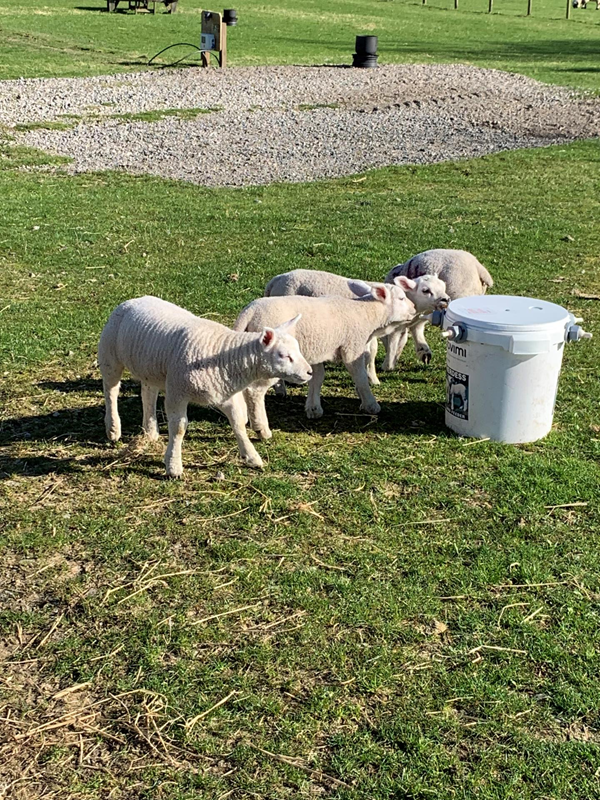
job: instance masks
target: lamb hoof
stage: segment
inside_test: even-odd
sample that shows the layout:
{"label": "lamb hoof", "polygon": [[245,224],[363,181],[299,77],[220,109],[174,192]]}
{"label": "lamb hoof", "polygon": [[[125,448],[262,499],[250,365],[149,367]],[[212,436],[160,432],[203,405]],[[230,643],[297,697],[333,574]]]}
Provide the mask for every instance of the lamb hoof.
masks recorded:
{"label": "lamb hoof", "polygon": [[144,435],[146,439],[152,442],[158,441],[160,437],[159,432],[158,430],[150,430],[148,431],[144,431]]}
{"label": "lamb hoof", "polygon": [[257,454],[254,456],[247,456],[243,459],[245,464],[249,467],[256,469],[263,469],[264,465],[262,459]]}
{"label": "lamb hoof", "polygon": [[273,435],[270,429],[266,428],[267,429],[260,429],[255,431],[260,439],[264,441],[269,440]]}
{"label": "lamb hoof", "polygon": [[369,381],[371,385],[380,385],[380,381],[376,375],[374,375],[369,377]]}
{"label": "lamb hoof", "polygon": [[381,409],[380,405],[376,402],[372,404],[361,405],[361,410],[367,413],[372,415],[376,415],[380,413]]}
{"label": "lamb hoof", "polygon": [[107,431],[107,438],[112,442],[117,442],[121,437],[121,432],[120,428],[113,428]]}
{"label": "lamb hoof", "polygon": [[182,465],[171,465],[173,466],[166,465],[166,474],[169,479],[178,479],[182,476],[183,470]]}
{"label": "lamb hoof", "polygon": [[430,350],[423,350],[418,353],[419,358],[423,364],[428,365],[430,364],[432,358],[432,354]]}
{"label": "lamb hoof", "polygon": [[390,364],[387,360],[383,362],[382,366],[382,370],[385,371],[389,372],[394,370],[395,365]]}
{"label": "lamb hoof", "polygon": [[321,406],[307,406],[305,410],[306,411],[306,415],[308,419],[320,419],[323,415],[323,410]]}

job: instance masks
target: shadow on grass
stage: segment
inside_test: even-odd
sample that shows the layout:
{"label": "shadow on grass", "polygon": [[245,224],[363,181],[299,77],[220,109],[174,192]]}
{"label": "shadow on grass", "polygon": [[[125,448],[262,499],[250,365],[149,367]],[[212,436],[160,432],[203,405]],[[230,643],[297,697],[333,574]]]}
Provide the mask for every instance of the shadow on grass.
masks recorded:
{"label": "shadow on grass", "polygon": [[[447,38],[438,42],[418,41],[411,43],[400,43],[382,38],[380,42],[380,52],[423,57],[424,52],[435,57],[463,62],[484,57],[488,60],[492,58],[507,60],[517,58],[521,60],[539,61],[550,60],[553,67],[567,71],[578,71],[577,67],[556,67],[556,60],[563,60],[570,56],[580,59],[586,57],[596,59],[598,55],[598,42],[597,38],[550,40],[536,41],[486,42],[485,48],[478,43],[470,47],[461,39],[454,44]],[[301,39],[289,37],[277,37],[278,41],[300,43],[311,47],[323,45],[323,41],[314,39]],[[298,68],[352,69],[351,63],[339,64],[298,65]],[[351,60],[351,47],[342,44],[327,43],[328,49],[348,53],[347,59]]]}
{"label": "shadow on grass", "polygon": [[[569,56],[573,56],[579,59],[586,57],[595,59],[598,55],[598,39],[573,39],[571,40],[549,40],[534,42],[491,42],[486,46],[485,55],[487,59],[494,58],[507,59],[518,58],[522,60],[540,61],[551,60],[554,68],[557,59],[565,59]],[[467,47],[462,41],[455,46],[447,42],[436,44],[428,42],[425,50],[431,55],[451,59],[467,60],[477,58],[483,55],[480,47]],[[409,55],[423,55],[424,45],[396,44],[385,42],[385,51]],[[578,68],[562,67],[563,71],[572,71]]]}
{"label": "shadow on grass", "polygon": [[[105,4],[103,7],[99,6],[93,6],[95,7],[87,6],[79,6],[73,7],[77,10],[84,11],[105,13],[109,13]],[[110,13],[126,13],[124,9],[116,9],[116,11]]]}
{"label": "shadow on grass", "polygon": [[[162,456],[144,447],[139,451],[133,448],[141,431],[142,410],[137,385],[132,381],[123,382],[119,405],[124,440],[122,445],[114,446],[106,440],[104,425],[104,407],[101,397],[101,381],[96,379],[82,379],[61,382],[47,381],[39,383],[42,388],[98,396],[98,404],[70,408],[38,415],[16,417],[5,421],[0,427],[0,476],[81,473],[91,468],[130,467],[153,478],[164,479]],[[358,398],[351,396],[323,395],[324,416],[318,420],[308,420],[304,413],[305,391],[293,389],[285,399],[269,393],[266,399],[267,412],[273,429],[287,433],[309,433],[323,436],[350,433],[367,437],[373,432],[406,435],[439,435],[445,432],[443,405],[432,401],[381,402],[382,410],[377,418],[360,412]],[[215,438],[230,436],[234,448],[234,438],[227,420],[218,410],[190,405],[188,411],[190,426],[187,438],[210,447]],[[46,448],[58,448],[59,453],[47,453],[15,452],[16,446],[23,443]],[[162,402],[158,401],[161,424],[161,442],[166,445],[166,428]],[[209,422],[216,427],[213,435],[194,427],[194,422]],[[68,449],[77,444],[78,451],[72,455]]]}
{"label": "shadow on grass", "polygon": [[600,67],[595,67],[589,66],[591,67],[556,67],[555,69],[560,72],[588,73],[591,72],[600,72]]}
{"label": "shadow on grass", "polygon": [[[92,393],[101,395],[103,390],[102,380],[93,378],[82,378],[77,380],[55,381],[41,381],[36,384],[40,388],[52,390],[64,393],[69,393],[74,392],[84,394]],[[121,384],[121,389],[122,393],[133,393],[137,384],[133,381],[124,380]]]}
{"label": "shadow on grass", "polygon": [[[106,5],[102,6],[79,6],[73,7],[77,10],[90,12],[110,13],[112,15],[117,14],[134,16],[135,14],[128,8],[116,8],[113,12],[108,12]],[[155,15],[162,14],[168,14],[171,12],[163,11],[159,11],[154,13]]]}
{"label": "shadow on grass", "polygon": [[347,433],[367,435],[375,430],[379,433],[437,436],[448,432],[444,422],[444,410],[441,404],[430,401],[407,401],[401,402],[380,400],[381,411],[377,418],[360,411],[358,398],[323,395],[322,400],[324,416],[316,421],[307,419],[304,412],[305,394],[297,394],[281,398],[269,393],[266,398],[266,406],[268,418],[273,429],[293,433],[309,432],[321,435],[331,435]]}
{"label": "shadow on grass", "polygon": [[16,475],[37,476],[47,474],[83,474],[91,470],[106,471],[112,468],[135,469],[136,473],[153,479],[166,480],[161,450],[153,450],[151,444],[140,439],[141,404],[138,396],[130,394],[121,397],[119,407],[123,430],[124,440],[115,446],[106,439],[104,424],[104,407],[101,401],[96,405],[72,408],[35,416],[13,418],[5,421],[0,428],[0,480]]}
{"label": "shadow on grass", "polygon": [[[165,423],[161,423],[161,446],[156,450],[140,439],[141,408],[138,397],[124,397],[120,407],[124,438],[121,444],[115,446],[107,441],[104,432],[104,409],[102,405],[82,407],[28,417],[21,417],[6,421],[0,430],[0,480],[16,475],[82,474],[92,469],[102,471],[113,469],[133,470],[138,474],[157,480],[165,480],[162,452],[167,440]],[[325,413],[320,420],[308,420],[304,414],[304,396],[281,398],[267,397],[267,411],[274,431],[323,436],[332,436],[348,433],[368,438],[373,432],[417,436],[441,435],[445,430],[442,409],[439,404],[430,402],[383,403],[380,417],[373,417],[359,412],[357,399],[341,397],[324,397],[323,402]],[[190,427],[186,438],[197,444],[202,443],[209,449],[216,439],[231,438],[231,451],[236,449],[233,434],[225,417],[215,410],[189,406]],[[215,425],[214,433],[203,432],[193,425],[199,421],[208,421]],[[206,463],[196,462],[194,469],[213,469],[216,462],[210,457]],[[31,444],[25,452],[16,445]],[[55,452],[42,452],[50,448]],[[238,458],[232,453],[230,459]]]}

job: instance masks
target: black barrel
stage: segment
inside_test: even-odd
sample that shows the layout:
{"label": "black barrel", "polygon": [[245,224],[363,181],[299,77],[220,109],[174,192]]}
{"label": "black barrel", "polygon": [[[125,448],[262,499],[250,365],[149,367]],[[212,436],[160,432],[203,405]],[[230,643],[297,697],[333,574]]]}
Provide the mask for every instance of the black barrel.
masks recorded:
{"label": "black barrel", "polygon": [[377,66],[377,48],[378,40],[376,36],[356,36],[355,47],[356,51],[353,55],[353,67],[370,68]]}
{"label": "black barrel", "polygon": [[223,22],[228,26],[234,26],[238,24],[237,11],[234,9],[225,9],[223,12]]}

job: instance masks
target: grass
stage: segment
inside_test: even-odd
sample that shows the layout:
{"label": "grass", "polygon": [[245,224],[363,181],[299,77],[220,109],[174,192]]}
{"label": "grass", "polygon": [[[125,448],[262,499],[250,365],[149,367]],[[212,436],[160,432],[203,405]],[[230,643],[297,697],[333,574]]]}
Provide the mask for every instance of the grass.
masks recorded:
{"label": "grass", "polygon": [[193,119],[199,115],[212,113],[221,109],[215,107],[208,109],[197,108],[154,110],[135,113],[113,114],[91,114],[84,116],[68,115],[67,119],[62,120],[21,123],[14,125],[14,130],[22,132],[41,129],[50,130],[64,130],[73,128],[83,121],[87,122],[98,120],[116,119],[125,122],[154,122],[172,116],[185,120]]}
{"label": "grass", "polygon": [[126,382],[121,403],[125,442],[111,447],[104,438],[99,377],[93,363],[99,331],[110,310],[125,297],[151,292],[228,323],[276,272],[303,266],[379,278],[394,263],[428,246],[455,246],[473,250],[490,269],[500,291],[549,298],[580,314],[598,337],[600,317],[598,297],[600,152],[594,141],[450,164],[387,169],[336,181],[226,191],[111,173],[66,176],[35,151],[5,147],[1,152],[0,355],[3,376],[0,418],[1,564],[0,777],[16,797],[241,798],[331,797],[340,800],[441,797],[468,800],[593,798],[600,795],[599,487],[598,360],[593,342],[566,349],[553,431],[545,441],[516,447],[459,441],[443,425],[444,370],[442,341],[431,331],[435,363],[424,369],[408,351],[399,372],[384,376],[376,394],[384,406],[378,421],[360,415],[348,375],[336,367],[327,370],[323,420],[309,423],[302,415],[303,390],[294,388],[286,402],[268,399],[275,439],[257,446],[269,464],[262,474],[241,468],[230,427],[212,411],[194,409],[184,445],[184,480],[163,480],[162,446],[143,446],[138,437],[141,412],[137,388]]}
{"label": "grass", "polygon": [[[505,0],[496,3],[497,14],[487,15],[487,0],[462,0],[457,12],[449,0],[430,0],[427,6],[408,0],[331,0],[325,5],[319,0],[287,0],[285,4],[267,0],[245,0],[237,6],[240,20],[238,27],[229,29],[229,60],[232,65],[307,63],[350,64],[356,34],[378,34],[381,63],[462,62],[519,72],[541,80],[598,90],[598,51],[600,44],[600,16],[591,8],[572,11],[572,20],[564,20],[565,4],[556,0],[534,0],[532,17],[526,17],[526,0]],[[165,46],[179,41],[196,43],[199,36],[201,2],[197,0],[182,0],[176,14],[139,15],[123,13],[107,14],[102,0],[82,5],[75,0],[48,0],[41,6],[38,0],[15,0],[0,7],[0,41],[3,57],[0,61],[0,78],[89,75],[144,69],[149,58]],[[176,60],[186,53],[175,48],[162,58]]]}
{"label": "grass", "polygon": [[41,129],[50,130],[66,130],[75,127],[78,120],[73,117],[69,117],[69,120],[63,120],[45,121],[26,123],[19,123],[14,126],[14,130],[21,132]]}

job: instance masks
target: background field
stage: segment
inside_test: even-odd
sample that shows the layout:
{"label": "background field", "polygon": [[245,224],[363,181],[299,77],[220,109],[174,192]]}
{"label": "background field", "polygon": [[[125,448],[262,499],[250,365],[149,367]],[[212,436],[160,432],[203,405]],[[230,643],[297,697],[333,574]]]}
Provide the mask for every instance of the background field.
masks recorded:
{"label": "background field", "polygon": [[[284,3],[260,0],[242,0],[237,4],[240,26],[229,29],[229,52],[231,65],[306,63],[350,64],[356,34],[372,33],[379,36],[380,62],[463,62],[520,72],[548,82],[598,89],[600,38],[600,15],[591,4],[586,10],[573,10],[571,21],[566,21],[564,0],[533,0],[533,16],[526,18],[527,0],[497,0],[494,15],[487,15],[487,0],[460,0],[460,11],[455,11],[450,0],[429,0],[427,7],[407,0],[329,0],[288,0]],[[101,0],[48,0],[43,5],[37,0],[13,0],[0,6],[0,78],[87,75],[143,68],[150,57],[167,45],[180,41],[196,42],[199,37],[201,0],[181,0],[177,14],[137,15],[122,13],[108,15]]]}
{"label": "background field", "polygon": [[[241,468],[230,426],[211,410],[191,409],[181,482],[163,479],[162,445],[144,446],[139,439],[141,412],[137,386],[125,381],[121,405],[125,441],[113,447],[104,440],[101,386],[94,363],[98,334],[110,310],[126,297],[152,292],[228,324],[273,274],[297,267],[322,268],[368,278],[380,278],[391,265],[427,247],[463,247],[476,253],[496,277],[496,292],[528,294],[559,302],[585,318],[585,327],[600,337],[600,152],[597,141],[433,166],[386,169],[334,181],[224,191],[111,173],[70,176],[52,169],[59,161],[13,145],[4,136],[0,148],[0,797],[153,800],[326,797],[338,800],[425,800],[429,798],[560,800],[600,798],[600,579],[600,429],[597,340],[566,348],[553,432],[542,442],[516,447],[459,440],[444,428],[444,349],[435,331],[429,334],[435,358],[429,369],[416,364],[410,345],[397,373],[382,376],[380,419],[360,415],[348,375],[333,366],[326,373],[323,420],[309,423],[302,414],[304,389],[294,389],[285,403],[269,397],[274,440],[257,446],[268,465],[262,474]],[[505,16],[487,17],[461,1],[470,14],[400,3],[286,3],[264,47],[256,42],[274,5],[240,5],[240,28],[231,34],[233,63],[347,62],[353,38],[375,16],[386,60],[468,60],[596,89],[598,17],[591,9],[571,24],[558,20],[564,6],[536,5],[541,18],[521,19],[522,4],[507,0]],[[146,18],[73,9],[69,4],[5,4],[0,10],[4,76],[97,73],[134,68],[163,43],[187,36],[200,6],[184,0],[181,15]]]}

